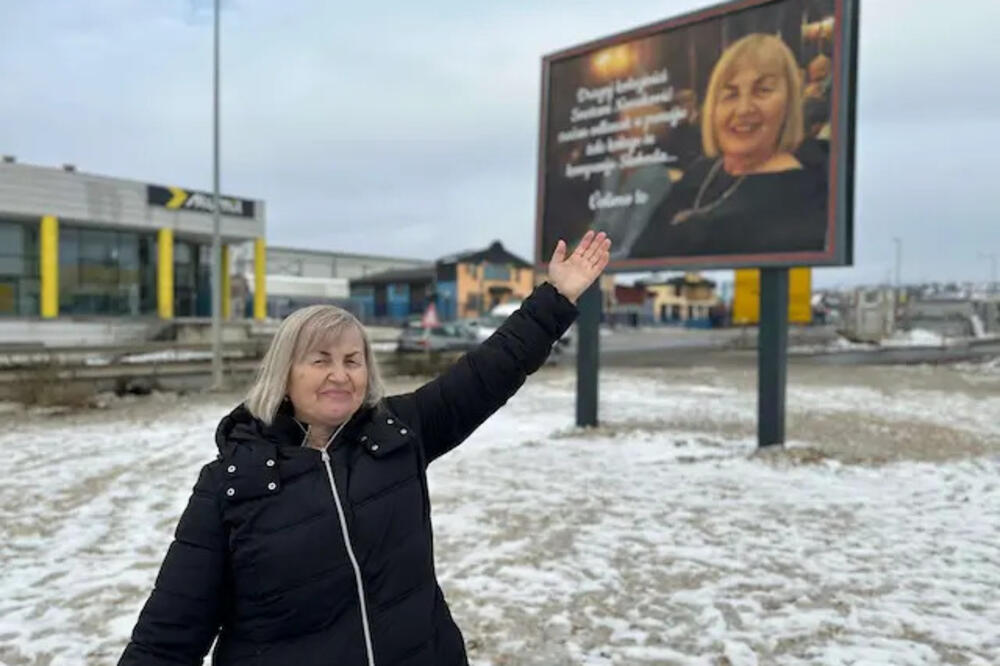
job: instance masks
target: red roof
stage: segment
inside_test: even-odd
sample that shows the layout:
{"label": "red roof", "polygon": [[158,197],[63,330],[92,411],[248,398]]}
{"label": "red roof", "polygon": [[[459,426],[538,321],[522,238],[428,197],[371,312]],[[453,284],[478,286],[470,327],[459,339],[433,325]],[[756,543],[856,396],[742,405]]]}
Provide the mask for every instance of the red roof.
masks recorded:
{"label": "red roof", "polygon": [[626,305],[628,304],[641,305],[645,304],[646,300],[653,295],[643,287],[634,287],[623,285],[615,285],[615,297],[618,304]]}

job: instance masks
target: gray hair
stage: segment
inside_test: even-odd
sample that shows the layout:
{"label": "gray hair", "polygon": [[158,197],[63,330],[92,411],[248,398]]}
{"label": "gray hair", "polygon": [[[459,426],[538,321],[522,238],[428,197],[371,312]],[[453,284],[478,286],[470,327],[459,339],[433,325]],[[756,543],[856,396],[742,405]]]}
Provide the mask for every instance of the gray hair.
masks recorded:
{"label": "gray hair", "polygon": [[333,305],[315,305],[296,310],[281,323],[260,365],[254,382],[248,392],[245,402],[247,408],[253,416],[267,424],[271,424],[287,392],[288,379],[293,365],[301,361],[311,352],[338,338],[344,330],[352,326],[359,331],[364,343],[364,356],[368,375],[364,406],[374,406],[384,395],[384,387],[367,331],[356,317],[347,311]]}

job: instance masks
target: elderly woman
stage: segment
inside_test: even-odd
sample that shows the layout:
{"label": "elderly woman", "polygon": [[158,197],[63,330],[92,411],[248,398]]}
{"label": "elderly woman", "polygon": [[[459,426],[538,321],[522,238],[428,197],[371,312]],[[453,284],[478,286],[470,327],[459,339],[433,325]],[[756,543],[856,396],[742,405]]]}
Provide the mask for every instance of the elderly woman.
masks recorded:
{"label": "elderly woman", "polygon": [[495,334],[442,375],[412,393],[385,398],[369,340],[363,326],[350,314],[333,306],[314,306],[294,312],[279,328],[245,402],[222,420],[216,434],[219,457],[203,467],[155,583],[119,665],[199,664],[216,638],[213,663],[296,666],[455,666],[467,664],[463,640],[436,581],[426,465],[456,447],[514,394],[528,376],[542,365],[552,346],[576,317],[575,301],[607,266],[610,243],[604,235],[590,233],[570,256],[560,240],[549,264],[549,282],[540,285]]}
{"label": "elderly woman", "polygon": [[793,54],[780,38],[769,34],[750,34],[733,43],[723,53],[712,72],[701,118],[701,135],[704,158],[694,163],[658,208],[642,236],[636,242],[633,257],[758,253],[823,250],[826,239],[827,178],[825,164],[804,163],[795,155],[804,139],[801,75]]}

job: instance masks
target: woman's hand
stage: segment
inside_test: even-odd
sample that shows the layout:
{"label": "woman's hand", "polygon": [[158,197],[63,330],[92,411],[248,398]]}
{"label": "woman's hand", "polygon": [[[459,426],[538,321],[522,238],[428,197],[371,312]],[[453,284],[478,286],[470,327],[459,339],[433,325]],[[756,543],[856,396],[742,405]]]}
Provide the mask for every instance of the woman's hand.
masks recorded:
{"label": "woman's hand", "polygon": [[588,231],[572,254],[567,258],[567,245],[563,240],[559,240],[549,263],[548,274],[551,283],[562,295],[575,304],[580,295],[594,282],[608,264],[610,253],[611,241],[604,232],[596,234],[592,231]]}

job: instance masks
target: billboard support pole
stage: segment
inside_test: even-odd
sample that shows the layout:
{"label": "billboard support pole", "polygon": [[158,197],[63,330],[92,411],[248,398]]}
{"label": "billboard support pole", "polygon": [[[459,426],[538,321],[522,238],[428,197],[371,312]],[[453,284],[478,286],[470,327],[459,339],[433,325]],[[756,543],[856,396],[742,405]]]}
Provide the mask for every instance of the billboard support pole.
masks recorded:
{"label": "billboard support pole", "polygon": [[599,357],[599,328],[602,304],[600,280],[596,280],[579,298],[577,304],[579,312],[577,323],[577,350],[576,359],[577,367],[576,422],[578,427],[596,427],[598,423],[598,379]]}
{"label": "billboard support pole", "polygon": [[767,268],[761,270],[760,297],[760,317],[758,342],[758,447],[785,444],[788,320],[789,274],[788,268]]}

